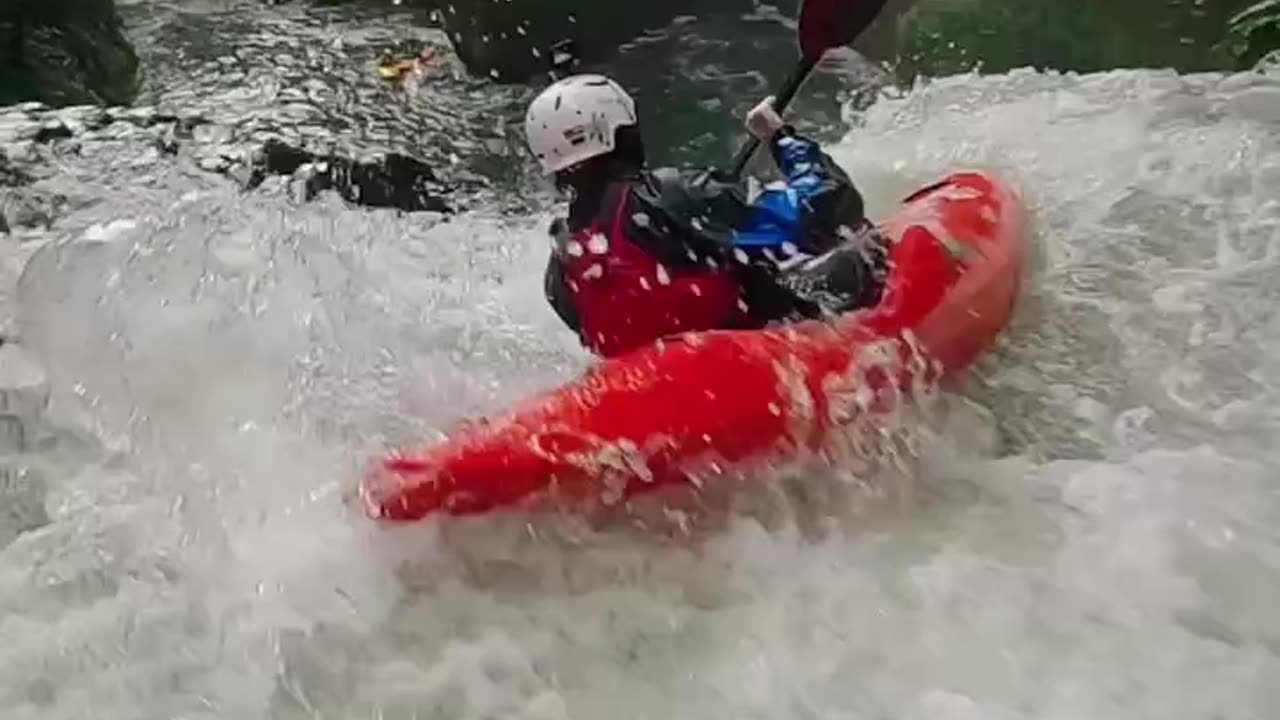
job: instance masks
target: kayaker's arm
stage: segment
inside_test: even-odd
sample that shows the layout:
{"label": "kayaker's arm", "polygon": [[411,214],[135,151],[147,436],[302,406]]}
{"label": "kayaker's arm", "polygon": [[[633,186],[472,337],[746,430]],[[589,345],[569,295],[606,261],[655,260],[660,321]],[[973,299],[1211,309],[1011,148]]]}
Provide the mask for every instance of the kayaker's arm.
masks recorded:
{"label": "kayaker's arm", "polygon": [[644,174],[642,181],[632,188],[630,214],[622,220],[630,226],[632,237],[644,238],[646,248],[665,264],[676,267],[692,264],[724,263],[731,261],[734,244],[735,227],[750,218],[751,208],[740,184],[722,182],[710,171],[681,171],[671,168],[659,168]]}
{"label": "kayaker's arm", "polygon": [[[544,295],[558,317],[581,338],[581,321],[569,289],[566,285],[558,255],[553,251],[550,256],[544,274]],[[556,227],[553,223],[552,234],[556,233]]]}
{"label": "kayaker's arm", "polygon": [[855,231],[865,224],[863,199],[845,171],[813,141],[799,134],[790,126],[783,126],[769,140],[770,151],[786,182],[786,188],[767,189],[753,202],[753,214],[739,229],[735,242],[740,247],[777,249],[787,242],[808,253],[824,252],[839,241],[833,230],[844,225]]}
{"label": "kayaker's arm", "polygon": [[742,183],[709,169],[695,172],[661,168],[645,174],[643,181],[633,189],[631,213],[623,219],[635,230],[634,236],[647,236],[653,244],[647,248],[669,265],[733,261],[735,250],[769,249],[779,253],[787,242],[812,255],[831,249],[838,239],[833,230],[843,223],[855,230],[863,221],[863,200],[844,171],[812,141],[801,136],[788,126],[778,131],[769,144],[788,187],[764,192],[752,203]]}
{"label": "kayaker's arm", "polygon": [[809,222],[836,221],[852,217],[861,220],[864,216],[863,200],[847,173],[816,142],[797,133],[792,126],[785,125],[772,138],[769,146],[776,164],[786,179],[788,188],[794,191],[804,212],[803,218]]}
{"label": "kayaker's arm", "polygon": [[[749,226],[760,214],[758,206],[749,202],[743,184],[712,170],[693,172],[662,169],[648,174],[644,183],[632,196],[635,203],[630,218],[623,221],[648,225],[653,232],[632,235],[644,239],[647,249],[670,267],[717,264],[735,269],[748,315],[759,325],[786,318],[818,316],[818,307],[778,282],[778,271],[775,263],[737,243],[741,228]],[[769,227],[754,226],[754,230],[768,237],[768,246],[779,250],[784,242],[794,241],[795,220],[790,223],[775,223]]]}

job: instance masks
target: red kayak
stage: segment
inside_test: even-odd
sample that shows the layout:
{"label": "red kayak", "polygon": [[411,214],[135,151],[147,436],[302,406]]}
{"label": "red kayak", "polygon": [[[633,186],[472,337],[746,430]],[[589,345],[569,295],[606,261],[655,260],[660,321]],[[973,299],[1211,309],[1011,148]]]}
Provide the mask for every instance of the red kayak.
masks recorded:
{"label": "red kayak", "polygon": [[1026,226],[1024,209],[1016,193],[989,175],[962,172],[914,193],[881,228],[892,241],[888,286],[880,304],[830,322],[810,321],[766,330],[712,331],[672,337],[597,365],[578,380],[533,399],[498,418],[468,424],[439,445],[382,460],[365,476],[360,493],[371,516],[390,521],[413,521],[434,513],[473,514],[549,499],[555,502],[613,504],[667,484],[689,482],[731,469],[744,470],[825,452],[843,428],[890,409],[900,398],[970,366],[994,342],[1011,317],[1022,274]]}

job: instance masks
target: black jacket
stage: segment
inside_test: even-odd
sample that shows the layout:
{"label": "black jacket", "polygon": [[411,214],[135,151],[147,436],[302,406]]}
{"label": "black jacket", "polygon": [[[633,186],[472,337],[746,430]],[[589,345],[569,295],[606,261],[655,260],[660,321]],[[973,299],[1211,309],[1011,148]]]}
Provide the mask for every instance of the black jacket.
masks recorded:
{"label": "black jacket", "polygon": [[[812,142],[785,127],[768,145],[786,181],[786,188],[767,190],[752,201],[743,184],[724,177],[714,170],[680,171],[668,167],[652,170],[624,169],[614,173],[593,192],[580,192],[571,202],[567,219],[554,222],[550,232],[562,242],[599,219],[612,220],[625,193],[630,195],[630,210],[622,220],[628,237],[673,271],[707,265],[735,267],[751,327],[760,327],[772,321],[821,316],[824,310],[819,302],[802,297],[779,269],[778,261],[797,253],[816,256],[831,250],[839,241],[838,228],[866,229],[863,199],[844,171]],[[557,253],[552,253],[545,272],[545,295],[566,325],[579,331],[578,312],[564,282]]]}

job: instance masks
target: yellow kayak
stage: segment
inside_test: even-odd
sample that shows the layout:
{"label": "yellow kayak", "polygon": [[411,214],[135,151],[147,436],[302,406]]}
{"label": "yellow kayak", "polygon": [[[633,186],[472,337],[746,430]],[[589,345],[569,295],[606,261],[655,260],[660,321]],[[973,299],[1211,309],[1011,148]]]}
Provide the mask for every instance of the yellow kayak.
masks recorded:
{"label": "yellow kayak", "polygon": [[416,66],[416,60],[405,60],[387,64],[383,64],[378,67],[379,73],[385,80],[397,80],[405,74],[414,70]]}
{"label": "yellow kayak", "polygon": [[380,62],[378,68],[379,73],[384,80],[391,81],[398,80],[419,68],[427,65],[434,59],[436,52],[435,47],[427,46],[415,57],[410,59],[396,60],[387,58]]}

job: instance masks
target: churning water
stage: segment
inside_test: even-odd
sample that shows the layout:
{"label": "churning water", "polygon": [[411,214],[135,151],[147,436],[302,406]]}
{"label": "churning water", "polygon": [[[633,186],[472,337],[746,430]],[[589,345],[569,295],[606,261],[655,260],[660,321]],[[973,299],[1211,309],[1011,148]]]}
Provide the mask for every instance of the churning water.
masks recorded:
{"label": "churning water", "polygon": [[[50,232],[5,245],[9,321],[20,341],[0,347],[10,420],[0,530],[0,715],[9,720],[68,718],[666,718],[1263,720],[1280,701],[1280,159],[1280,83],[1275,78],[1131,71],[1079,76],[1024,72],[943,79],[847,116],[848,134],[833,148],[882,217],[903,193],[961,165],[1000,170],[1023,190],[1036,228],[1026,294],[1011,332],[957,392],[942,423],[920,428],[910,490],[865,508],[792,508],[785,492],[772,511],[737,511],[689,539],[658,538],[611,524],[541,533],[510,517],[379,532],[345,502],[355,473],[384,445],[423,438],[569,378],[590,361],[540,298],[548,214],[508,213],[482,204],[454,217],[352,208],[331,197],[298,204],[284,185],[249,193],[128,137],[56,155],[58,175],[45,181],[73,200]],[[815,532],[805,514],[839,520]]]}

